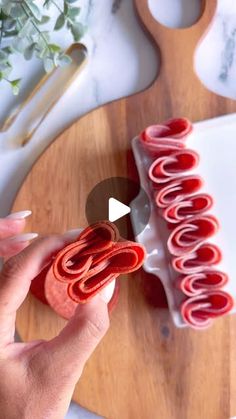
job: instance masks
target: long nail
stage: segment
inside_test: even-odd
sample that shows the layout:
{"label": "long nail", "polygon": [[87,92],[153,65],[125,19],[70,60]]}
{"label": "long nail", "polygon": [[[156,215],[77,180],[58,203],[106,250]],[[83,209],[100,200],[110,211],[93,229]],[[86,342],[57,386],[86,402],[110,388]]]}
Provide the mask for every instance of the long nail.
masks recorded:
{"label": "long nail", "polygon": [[25,211],[16,212],[11,214],[6,217],[6,218],[15,220],[19,220],[24,219],[31,215],[32,213],[33,212],[29,210],[25,210]]}
{"label": "long nail", "polygon": [[17,235],[9,239],[9,241],[16,243],[18,243],[30,241],[36,238],[37,236],[38,238],[38,234],[36,233],[25,233],[27,234],[23,234]]}
{"label": "long nail", "polygon": [[102,300],[106,303],[108,303],[111,299],[113,295],[115,287],[115,280],[110,283],[104,288],[100,291],[99,295]]}
{"label": "long nail", "polygon": [[77,239],[77,238],[81,232],[83,230],[81,229],[74,229],[66,231],[63,235],[66,239],[68,238],[69,240],[73,240]]}
{"label": "long nail", "polygon": [[72,229],[65,232],[64,234],[77,234],[82,233],[80,232],[84,229],[80,228],[77,228],[79,229]]}

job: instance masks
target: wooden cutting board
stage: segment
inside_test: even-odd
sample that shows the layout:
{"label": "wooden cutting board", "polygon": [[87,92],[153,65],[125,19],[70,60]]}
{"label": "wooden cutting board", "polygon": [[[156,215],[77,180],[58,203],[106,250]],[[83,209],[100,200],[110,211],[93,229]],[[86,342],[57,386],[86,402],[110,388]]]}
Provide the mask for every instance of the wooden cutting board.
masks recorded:
{"label": "wooden cutting board", "polygon": [[[236,318],[233,316],[217,320],[212,328],[206,331],[178,330],[171,323],[167,310],[149,308],[140,289],[140,273],[121,280],[121,294],[117,310],[112,314],[110,330],[89,361],[82,377],[75,390],[74,400],[86,407],[110,419],[228,419],[236,414]],[[173,30],[159,25],[149,12],[146,0],[136,0],[136,9],[143,25],[148,31],[161,55],[161,68],[158,78],[146,91],[101,107],[85,116],[60,135],[38,160],[22,185],[15,202],[13,211],[31,208],[34,214],[28,224],[28,230],[46,234],[86,226],[85,209],[86,196],[99,181],[112,176],[127,176],[130,171],[127,158],[131,139],[148,125],[172,117],[187,116],[192,122],[236,111],[236,102],[209,93],[198,79],[193,70],[193,59],[196,46],[212,19],[216,6],[216,0],[207,0],[200,20],[190,28]],[[62,328],[65,323],[49,309],[29,295],[17,315],[17,328],[22,339],[51,338]]]}

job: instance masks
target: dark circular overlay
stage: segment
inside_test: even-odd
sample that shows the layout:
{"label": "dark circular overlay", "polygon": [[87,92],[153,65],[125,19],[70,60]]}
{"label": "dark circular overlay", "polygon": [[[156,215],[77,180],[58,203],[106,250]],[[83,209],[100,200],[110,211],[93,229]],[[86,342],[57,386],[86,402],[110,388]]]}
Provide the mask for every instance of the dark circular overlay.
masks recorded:
{"label": "dark circular overlay", "polygon": [[131,208],[131,212],[115,221],[114,222],[123,238],[132,240],[134,235],[140,234],[148,223],[150,216],[151,208],[149,199],[144,189],[140,188],[140,184],[128,178],[118,177],[111,177],[99,182],[90,192],[87,199],[85,208],[87,220],[90,225],[96,222],[109,219],[109,199],[113,198],[130,207]]}

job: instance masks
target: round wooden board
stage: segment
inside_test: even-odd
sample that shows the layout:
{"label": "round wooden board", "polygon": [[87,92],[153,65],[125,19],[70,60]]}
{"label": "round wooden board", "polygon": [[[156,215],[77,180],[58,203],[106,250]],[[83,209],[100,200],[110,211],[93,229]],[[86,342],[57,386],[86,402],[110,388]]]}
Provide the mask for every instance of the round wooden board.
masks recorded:
{"label": "round wooden board", "polygon": [[[167,310],[153,309],[146,302],[140,289],[140,279],[143,274],[139,273],[122,278],[120,299],[117,308],[112,314],[110,330],[87,364],[82,377],[74,392],[75,401],[109,419],[208,419],[228,419],[236,414],[236,335],[236,322],[233,316],[217,320],[211,328],[202,332],[185,329],[176,329],[170,321]],[[146,126],[170,117],[185,116],[194,121],[236,111],[236,105],[233,101],[219,97],[207,91],[193,72],[193,54],[198,40],[210,22],[215,8],[215,0],[207,1],[205,11],[197,24],[186,30],[170,30],[159,25],[151,16],[147,6],[147,0],[136,0],[137,12],[161,49],[162,61],[161,71],[156,82],[144,92],[102,107],[85,116],[60,135],[36,163],[22,185],[12,210],[32,209],[33,215],[27,226],[28,230],[46,234],[86,226],[85,209],[86,198],[91,189],[100,181],[111,176],[128,176],[131,168],[129,158],[130,140]],[[44,305],[29,295],[17,314],[17,329],[22,339],[27,341],[40,338],[49,339],[57,334],[66,323]]]}

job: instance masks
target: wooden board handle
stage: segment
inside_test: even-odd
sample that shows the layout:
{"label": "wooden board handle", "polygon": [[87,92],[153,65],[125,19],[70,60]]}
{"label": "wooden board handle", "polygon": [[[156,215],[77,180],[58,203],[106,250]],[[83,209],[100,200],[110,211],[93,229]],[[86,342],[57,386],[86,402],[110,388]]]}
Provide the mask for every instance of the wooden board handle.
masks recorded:
{"label": "wooden board handle", "polygon": [[[179,58],[178,62],[175,62],[175,65],[179,63],[180,67],[182,62],[189,63],[190,67],[186,66],[185,71],[192,71],[194,52],[198,44],[209,28],[216,11],[217,0],[206,0],[202,1],[202,12],[200,18],[191,26],[187,28],[170,28],[163,25],[154,18],[149,8],[148,0],[134,0],[136,9],[139,17],[146,30],[153,38],[154,42],[161,52],[161,60],[162,66],[169,62],[173,62],[173,55],[172,50],[178,45],[178,50]],[[167,70],[162,68],[162,72]],[[182,48],[179,48],[181,44]]]}

